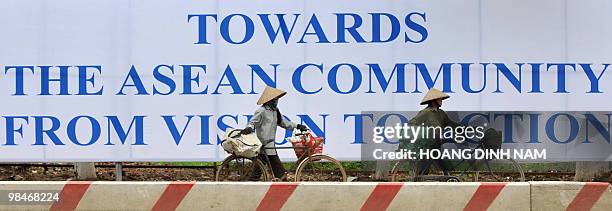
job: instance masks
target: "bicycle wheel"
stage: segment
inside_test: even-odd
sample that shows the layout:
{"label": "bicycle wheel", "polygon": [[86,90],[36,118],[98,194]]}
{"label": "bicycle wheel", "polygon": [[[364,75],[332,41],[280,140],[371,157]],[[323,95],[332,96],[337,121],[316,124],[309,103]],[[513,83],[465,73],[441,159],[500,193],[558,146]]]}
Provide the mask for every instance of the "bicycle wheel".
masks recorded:
{"label": "bicycle wheel", "polygon": [[481,160],[476,166],[476,171],[474,175],[474,182],[521,182],[525,181],[524,173],[521,166],[515,161],[511,159],[505,159],[499,160]]}
{"label": "bicycle wheel", "polygon": [[300,162],[296,170],[295,181],[318,181],[333,182],[331,181],[345,182],[347,178],[346,173],[340,162],[333,158],[327,155],[321,154],[316,154],[311,156],[310,156]]}
{"label": "bicycle wheel", "polygon": [[267,167],[260,160],[256,158],[248,158],[231,155],[227,157],[217,169],[215,176],[215,181],[248,181],[253,174],[257,168],[261,169],[261,175],[260,180],[265,181],[269,181],[269,176]]}
{"label": "bicycle wheel", "polygon": [[415,181],[416,170],[415,163],[417,163],[413,160],[398,160],[393,166],[390,173],[390,178],[392,182],[411,182]]}

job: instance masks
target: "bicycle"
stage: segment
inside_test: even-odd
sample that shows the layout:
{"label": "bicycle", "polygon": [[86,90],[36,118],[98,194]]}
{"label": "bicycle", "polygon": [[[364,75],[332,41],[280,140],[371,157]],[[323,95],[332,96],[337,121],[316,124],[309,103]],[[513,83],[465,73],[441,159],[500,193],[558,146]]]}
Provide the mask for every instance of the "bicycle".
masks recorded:
{"label": "bicycle", "polygon": [[[294,181],[336,181],[345,182],[347,178],[346,172],[340,162],[328,155],[320,153],[313,153],[313,149],[307,146],[301,147],[290,147],[263,147],[263,150],[268,149],[284,149],[305,150],[295,163],[298,163],[295,173]],[[265,155],[265,160],[258,156],[250,158],[230,154],[221,164],[217,169],[215,176],[215,181],[248,181],[257,168],[261,169],[261,181],[270,181],[279,180],[279,178],[275,178],[271,170],[269,159]],[[310,132],[308,131],[294,134],[294,137],[302,138],[308,140]]]}
{"label": "bicycle", "polygon": [[[391,181],[406,181],[415,182],[428,181],[451,182],[474,181],[474,182],[485,181],[492,182],[490,181],[498,182],[525,181],[524,173],[521,166],[515,161],[511,159],[478,159],[462,159],[458,161],[454,160],[446,160],[451,164],[450,168],[445,171],[436,163],[431,162],[422,166],[425,169],[419,169],[419,164],[418,160],[401,160],[396,162],[392,168],[391,173]],[[474,156],[475,149],[486,149],[481,141],[474,148],[470,147]],[[407,169],[406,173],[402,174],[401,169]],[[427,175],[430,171],[438,175]]]}

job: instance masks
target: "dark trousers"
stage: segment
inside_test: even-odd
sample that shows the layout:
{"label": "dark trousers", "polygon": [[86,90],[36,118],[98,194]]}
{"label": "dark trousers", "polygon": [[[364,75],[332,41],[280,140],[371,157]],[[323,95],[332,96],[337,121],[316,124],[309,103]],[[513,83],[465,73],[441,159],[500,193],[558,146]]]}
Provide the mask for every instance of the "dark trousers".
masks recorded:
{"label": "dark trousers", "polygon": [[425,175],[429,174],[429,171],[432,167],[432,165],[436,165],[443,171],[445,175],[449,174],[448,170],[449,168],[448,163],[446,160],[438,159],[435,160],[431,159],[426,160],[424,159],[425,160],[420,160],[417,162],[418,168],[417,175]]}
{"label": "dark trousers", "polygon": [[[274,178],[281,178],[285,176],[286,172],[278,155],[266,155],[263,153],[258,154],[260,160],[264,163],[264,166],[269,161],[270,166],[272,169],[274,176]],[[255,168],[253,173],[248,180],[253,181],[259,181],[261,177],[262,173],[262,171],[259,167],[255,166],[257,168]]]}

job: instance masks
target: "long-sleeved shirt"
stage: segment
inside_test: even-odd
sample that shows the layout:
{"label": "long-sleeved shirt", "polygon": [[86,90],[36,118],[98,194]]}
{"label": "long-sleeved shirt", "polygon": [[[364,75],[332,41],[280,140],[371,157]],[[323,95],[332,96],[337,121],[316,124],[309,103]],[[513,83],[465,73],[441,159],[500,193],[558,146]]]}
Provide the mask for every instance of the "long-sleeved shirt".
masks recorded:
{"label": "long-sleeved shirt", "polygon": [[[275,147],[274,141],[275,139],[277,126],[290,130],[296,128],[297,124],[289,121],[285,118],[281,117],[278,117],[277,109],[266,106],[262,106],[256,110],[253,116],[249,122],[247,126],[255,130],[257,136],[262,143],[268,143],[263,147]],[[265,152],[269,155],[276,155],[276,150],[270,149],[266,149]],[[281,118],[280,124],[277,123],[277,118]]]}
{"label": "long-sleeved shirt", "polygon": [[[448,126],[454,128],[462,125],[450,119],[446,113],[446,112],[441,109],[436,107],[428,106],[422,110],[417,113],[415,117],[408,121],[408,125],[422,127],[420,126],[431,127],[436,127],[440,130],[434,130],[424,129],[416,136],[418,137],[415,143],[411,143],[406,139],[400,140],[400,149],[432,149],[441,147],[443,137],[441,132]],[[408,131],[403,131],[404,135],[408,134]],[[436,131],[441,131],[437,134]]]}

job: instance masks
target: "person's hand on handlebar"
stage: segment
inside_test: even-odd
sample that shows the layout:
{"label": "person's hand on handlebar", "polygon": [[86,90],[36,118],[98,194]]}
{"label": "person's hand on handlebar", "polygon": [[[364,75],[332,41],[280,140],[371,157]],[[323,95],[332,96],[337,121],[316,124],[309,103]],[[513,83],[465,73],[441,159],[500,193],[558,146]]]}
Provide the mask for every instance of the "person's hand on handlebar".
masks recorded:
{"label": "person's hand on handlebar", "polygon": [[240,131],[240,135],[241,134],[245,135],[253,133],[253,129],[251,127],[248,127],[244,128],[244,129]]}
{"label": "person's hand on handlebar", "polygon": [[304,132],[308,130],[308,129],[305,125],[299,124],[297,124],[296,128],[301,131]]}

